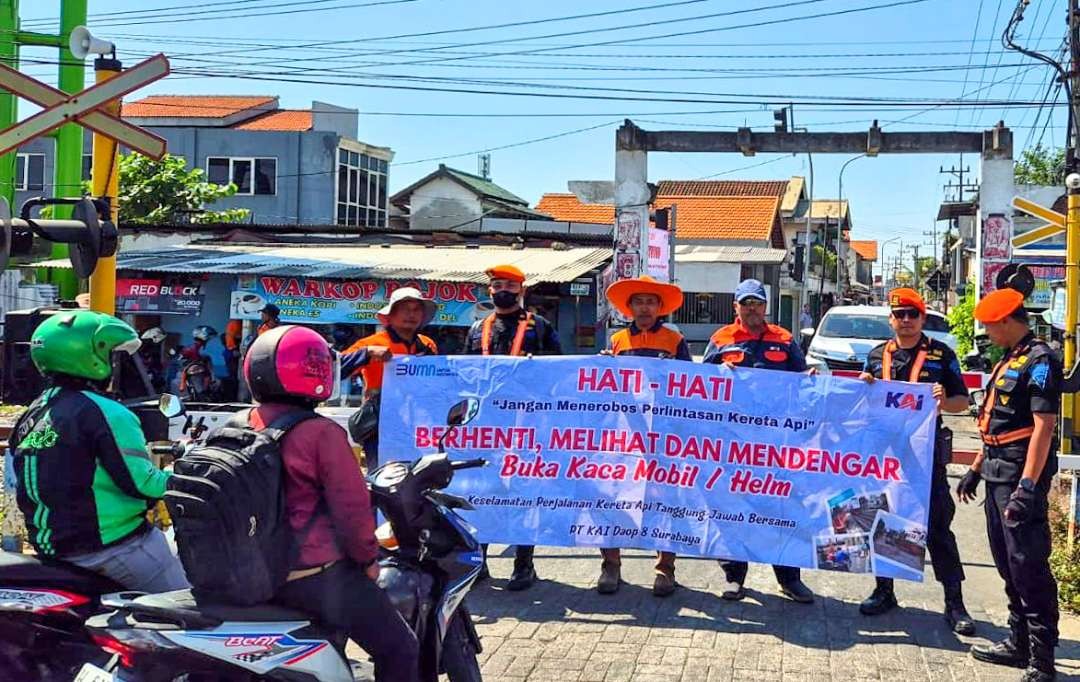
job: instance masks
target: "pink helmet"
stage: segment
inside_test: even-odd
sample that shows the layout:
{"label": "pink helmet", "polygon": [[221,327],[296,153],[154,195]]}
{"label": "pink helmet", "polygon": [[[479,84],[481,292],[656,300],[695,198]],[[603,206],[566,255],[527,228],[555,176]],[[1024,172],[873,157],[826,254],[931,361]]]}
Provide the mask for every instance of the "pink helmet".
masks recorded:
{"label": "pink helmet", "polygon": [[272,401],[276,398],[297,397],[318,400],[328,399],[332,394],[335,383],[336,361],[325,339],[313,330],[302,326],[288,325],[274,328],[261,334],[252,345],[245,358],[244,373],[253,397],[260,402]]}

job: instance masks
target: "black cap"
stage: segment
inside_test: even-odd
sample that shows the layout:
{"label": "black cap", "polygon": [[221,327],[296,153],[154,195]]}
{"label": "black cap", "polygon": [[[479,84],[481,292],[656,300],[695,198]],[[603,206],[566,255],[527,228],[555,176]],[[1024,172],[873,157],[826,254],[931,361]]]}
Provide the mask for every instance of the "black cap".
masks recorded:
{"label": "black cap", "polygon": [[275,317],[279,316],[280,312],[279,307],[272,303],[265,305],[261,312],[267,313],[269,315]]}

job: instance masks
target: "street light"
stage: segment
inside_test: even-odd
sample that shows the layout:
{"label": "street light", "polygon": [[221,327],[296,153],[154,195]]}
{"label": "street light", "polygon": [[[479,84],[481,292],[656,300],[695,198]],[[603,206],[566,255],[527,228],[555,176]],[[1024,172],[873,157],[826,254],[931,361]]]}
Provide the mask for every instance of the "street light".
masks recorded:
{"label": "street light", "polygon": [[886,294],[886,274],[884,258],[884,250],[886,245],[897,240],[902,240],[902,237],[899,236],[883,241],[879,248],[879,266],[881,270],[882,288],[883,298]]}
{"label": "street light", "polygon": [[837,240],[836,250],[837,256],[836,281],[837,296],[840,297],[841,287],[841,261],[842,239],[843,214],[842,210],[843,200],[843,195],[842,191],[843,183],[843,174],[849,164],[868,155],[863,153],[849,159],[842,165],[838,175],[838,217]]}

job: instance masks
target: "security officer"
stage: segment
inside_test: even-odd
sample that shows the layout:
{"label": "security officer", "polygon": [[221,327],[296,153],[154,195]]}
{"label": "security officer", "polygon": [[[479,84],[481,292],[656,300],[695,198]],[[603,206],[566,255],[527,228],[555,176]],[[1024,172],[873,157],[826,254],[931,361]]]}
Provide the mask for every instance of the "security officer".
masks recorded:
{"label": "security officer", "polygon": [[[712,335],[702,362],[735,366],[798,372],[808,371],[804,355],[789,331],[765,321],[767,297],[764,285],[756,279],[748,279],[741,282],[736,289],[734,306],[737,320],[733,323],[719,329]],[[782,594],[799,603],[809,604],[814,602],[814,594],[801,580],[801,570],[797,567],[773,566]],[[720,596],[728,600],[742,600],[746,594],[744,583],[748,568],[748,562],[720,560],[728,583]]]}
{"label": "security officer", "polygon": [[[970,402],[956,354],[946,345],[923,334],[926,312],[925,302],[919,293],[909,288],[898,288],[889,293],[890,321],[895,337],[870,351],[860,378],[869,383],[877,379],[933,384],[932,390],[941,411],[953,413],[965,412]],[[945,597],[945,619],[957,634],[974,635],[975,626],[963,603],[961,584],[965,577],[955,537],[950,527],[955,513],[955,507],[948,484],[946,467],[951,457],[951,432],[944,428],[940,416],[937,425],[932,473],[927,544],[936,578],[943,585]],[[874,592],[860,604],[860,612],[866,615],[881,615],[897,606],[893,578],[877,577]]]}
{"label": "security officer", "polygon": [[972,657],[984,662],[1026,668],[1022,682],[1048,682],[1055,679],[1054,650],[1058,642],[1057,586],[1049,566],[1051,540],[1047,514],[1049,489],[1058,465],[1054,432],[1062,388],[1062,367],[1047,344],[1030,333],[1023,292],[1003,287],[985,296],[975,307],[974,318],[983,324],[992,343],[1008,350],[993,371],[978,421],[984,448],[956,488],[962,502],[974,499],[979,481],[985,478],[987,485],[985,504],[988,538],[996,567],[1005,584],[1009,613],[1010,637],[996,643],[971,647]]}
{"label": "security officer", "polygon": [[[632,279],[619,280],[608,287],[606,295],[612,306],[632,321],[628,327],[618,331],[611,337],[606,353],[618,356],[644,356],[692,361],[688,346],[682,334],[664,325],[661,318],[672,313],[681,307],[683,299],[682,291],[678,286],[657,281],[648,275]],[[621,553],[619,548],[602,548],[601,552],[603,559],[596,591],[602,594],[612,594],[618,590],[621,580]],[[674,576],[675,552],[658,551],[653,590],[655,596],[664,597],[674,593],[676,585]]]}
{"label": "security officer", "polygon": [[[524,273],[514,265],[500,265],[488,269],[489,290],[495,310],[487,317],[474,323],[470,329],[466,344],[466,354],[523,356],[521,355],[560,355],[561,349],[557,333],[548,320],[523,308],[523,301],[526,293]],[[533,563],[534,546],[519,545],[516,549],[514,568],[506,588],[511,591],[525,590],[532,586],[538,578]],[[486,556],[487,545],[484,545],[485,564],[481,577],[487,577]]]}
{"label": "security officer", "polygon": [[[385,359],[399,355],[434,355],[438,353],[436,342],[417,331],[431,322],[436,312],[436,304],[414,287],[402,287],[394,291],[386,305],[375,315],[383,329],[358,340],[342,353],[342,367],[344,376],[361,376],[364,386],[363,401],[359,410],[349,419],[350,432],[355,439],[363,433],[363,447],[368,471],[373,471],[378,465],[378,450],[377,427]],[[357,364],[362,357],[367,364]],[[357,353],[366,348],[367,354]]]}

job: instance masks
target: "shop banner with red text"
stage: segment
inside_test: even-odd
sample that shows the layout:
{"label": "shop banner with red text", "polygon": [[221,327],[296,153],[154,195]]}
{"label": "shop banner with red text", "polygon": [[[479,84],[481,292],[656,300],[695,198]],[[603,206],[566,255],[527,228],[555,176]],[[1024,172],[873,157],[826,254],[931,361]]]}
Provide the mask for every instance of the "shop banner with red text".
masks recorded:
{"label": "shop banner with red text", "polygon": [[521,544],[659,549],[685,554],[921,580],[937,410],[928,385],[878,381],[870,386],[854,379],[689,363],[641,357],[579,356],[523,358],[463,357],[398,357],[387,367],[381,402],[380,459],[412,459],[436,451],[450,406],[466,397],[480,400],[478,416],[446,436],[445,446],[453,459],[484,457],[490,466],[459,472],[448,491],[465,497],[476,509],[463,514],[477,527],[482,541]]}

